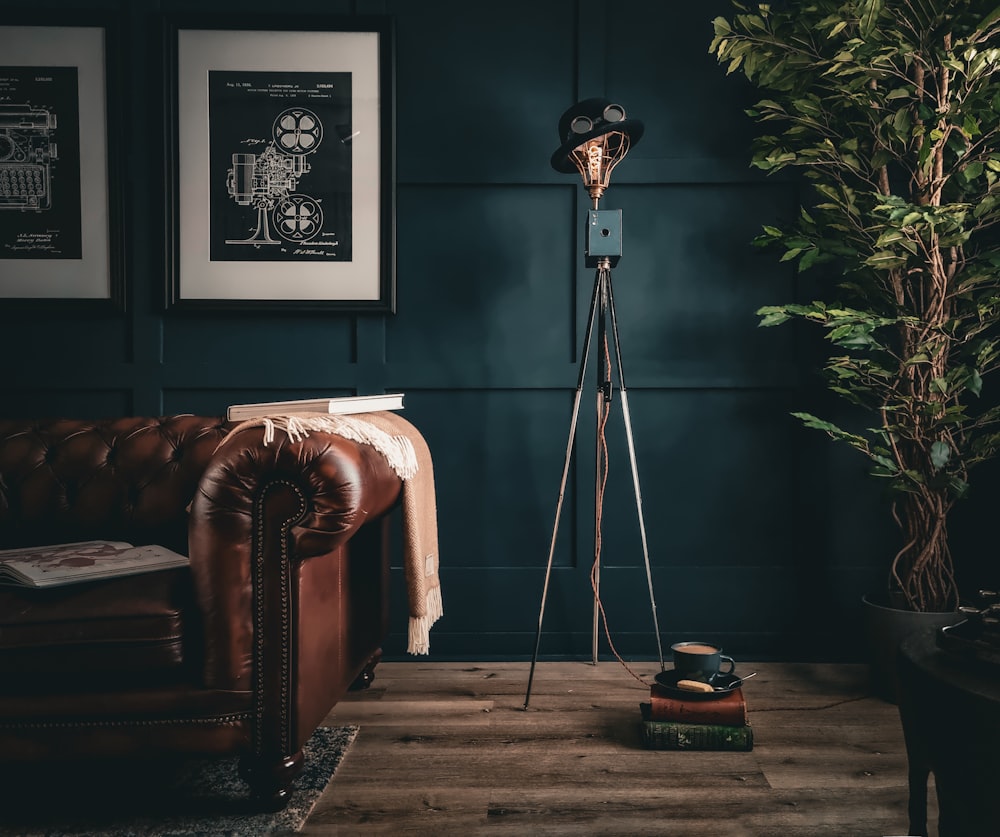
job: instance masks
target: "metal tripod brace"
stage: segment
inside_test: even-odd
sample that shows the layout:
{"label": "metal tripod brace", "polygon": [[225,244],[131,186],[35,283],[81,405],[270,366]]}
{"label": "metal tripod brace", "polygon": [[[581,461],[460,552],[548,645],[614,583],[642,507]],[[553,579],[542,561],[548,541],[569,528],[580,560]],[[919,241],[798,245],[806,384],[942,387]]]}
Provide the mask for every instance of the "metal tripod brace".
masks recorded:
{"label": "metal tripod brace", "polygon": [[[608,348],[608,327],[609,320],[616,368],[644,560],[660,668],[664,669],[663,654],[657,617],[627,392],[625,382],[613,296],[611,270],[621,256],[621,210],[599,210],[595,208],[587,213],[586,242],[586,265],[597,268],[583,347],[544,581],[535,642],[523,709],[528,708],[540,644],[544,614],[564,497],[573,450],[592,337],[596,322],[598,333],[598,374],[597,413],[599,421],[609,407],[613,392],[612,372]],[[594,607],[592,662],[596,665],[598,660],[599,584],[601,527],[603,492],[597,489],[595,506]],[[598,434],[596,475],[599,482],[605,464],[601,438]]]}

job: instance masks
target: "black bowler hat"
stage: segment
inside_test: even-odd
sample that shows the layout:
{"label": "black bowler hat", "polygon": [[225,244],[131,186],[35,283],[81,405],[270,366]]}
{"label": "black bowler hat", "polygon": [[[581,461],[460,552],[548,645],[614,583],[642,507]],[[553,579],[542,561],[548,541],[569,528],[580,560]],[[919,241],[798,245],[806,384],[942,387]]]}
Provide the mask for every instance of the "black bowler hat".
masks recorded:
{"label": "black bowler hat", "polygon": [[636,119],[627,119],[623,107],[606,99],[592,98],[577,103],[564,112],[559,121],[558,131],[563,144],[552,154],[551,163],[554,169],[563,173],[577,173],[576,165],[567,156],[577,147],[590,139],[614,131],[622,132],[628,136],[630,147],[636,144],[642,136],[644,129],[643,123]]}

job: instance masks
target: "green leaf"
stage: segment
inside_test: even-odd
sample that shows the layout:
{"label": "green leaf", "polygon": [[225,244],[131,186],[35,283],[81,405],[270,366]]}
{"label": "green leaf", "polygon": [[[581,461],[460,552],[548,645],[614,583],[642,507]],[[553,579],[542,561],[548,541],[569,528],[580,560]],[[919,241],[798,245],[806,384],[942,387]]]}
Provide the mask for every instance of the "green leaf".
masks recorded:
{"label": "green leaf", "polygon": [[973,369],[969,378],[966,384],[967,389],[978,397],[981,395],[983,382],[979,370]]}
{"label": "green leaf", "polygon": [[800,259],[798,268],[799,272],[802,272],[809,269],[817,261],[821,254],[819,248],[812,248],[806,252]]}
{"label": "green leaf", "polygon": [[973,213],[975,218],[981,218],[994,210],[998,204],[998,198],[990,196],[983,199],[975,208]]}
{"label": "green leaf", "polygon": [[965,497],[968,492],[969,486],[966,481],[956,476],[952,475],[948,481],[948,485],[954,496],[958,499]]}
{"label": "green leaf", "polygon": [[827,37],[829,39],[833,38],[847,27],[848,23],[846,20],[842,20],[833,27],[828,34]]}
{"label": "green leaf", "polygon": [[931,447],[930,454],[931,461],[934,467],[939,470],[945,467],[948,463],[951,457],[952,453],[951,447],[944,441],[935,441]]}
{"label": "green leaf", "polygon": [[889,269],[906,264],[906,259],[899,256],[891,251],[880,251],[865,259],[863,264],[880,269]]}
{"label": "green leaf", "polygon": [[893,475],[899,471],[898,465],[891,459],[885,456],[877,455],[871,457],[872,459],[885,470],[885,476]]}
{"label": "green leaf", "polygon": [[778,325],[791,319],[790,316],[782,311],[777,311],[766,314],[762,317],[758,324],[759,327],[768,327]]}
{"label": "green leaf", "polygon": [[861,0],[859,7],[861,14],[860,26],[862,33],[870,33],[875,27],[882,9],[883,0]]}
{"label": "green leaf", "polygon": [[715,35],[718,36],[726,36],[732,33],[732,30],[727,20],[723,17],[719,16],[712,21]]}

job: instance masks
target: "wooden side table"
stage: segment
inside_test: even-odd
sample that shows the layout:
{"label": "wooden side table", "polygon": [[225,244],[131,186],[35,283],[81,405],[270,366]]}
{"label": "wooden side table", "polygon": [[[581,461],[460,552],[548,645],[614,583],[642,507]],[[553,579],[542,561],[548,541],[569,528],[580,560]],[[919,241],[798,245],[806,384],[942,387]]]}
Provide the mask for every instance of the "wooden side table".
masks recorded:
{"label": "wooden side table", "polygon": [[908,754],[910,835],[927,835],[927,785],[929,772],[934,774],[939,806],[938,837],[976,837],[1000,833],[1000,668],[962,660],[937,646],[935,629],[917,631],[902,642],[897,660],[900,685],[899,709]]}

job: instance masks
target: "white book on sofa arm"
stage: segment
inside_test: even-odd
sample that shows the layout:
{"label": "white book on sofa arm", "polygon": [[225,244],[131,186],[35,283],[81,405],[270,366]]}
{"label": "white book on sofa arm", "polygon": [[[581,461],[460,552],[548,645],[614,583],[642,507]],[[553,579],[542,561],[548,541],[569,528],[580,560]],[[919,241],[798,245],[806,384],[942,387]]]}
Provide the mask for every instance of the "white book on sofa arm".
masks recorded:
{"label": "white book on sofa arm", "polygon": [[227,416],[228,421],[238,421],[260,417],[304,413],[349,414],[389,410],[399,410],[403,408],[403,393],[388,393],[367,395],[321,398],[233,405],[228,407]]}

